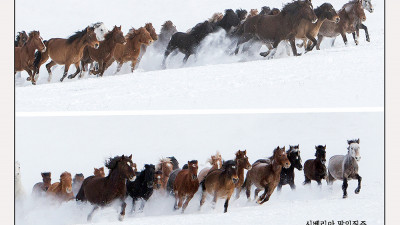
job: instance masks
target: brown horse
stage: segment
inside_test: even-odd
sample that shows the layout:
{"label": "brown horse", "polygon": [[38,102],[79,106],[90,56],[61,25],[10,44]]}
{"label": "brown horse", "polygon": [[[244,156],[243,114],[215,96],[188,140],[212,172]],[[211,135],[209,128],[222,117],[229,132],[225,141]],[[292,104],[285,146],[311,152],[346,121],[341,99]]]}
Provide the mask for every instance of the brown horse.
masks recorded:
{"label": "brown horse", "polygon": [[[188,169],[184,169],[180,170],[176,177],[174,182],[173,189],[175,196],[175,202],[174,209],[176,210],[182,208],[182,213],[183,213],[191,199],[192,199],[194,195],[197,191],[199,187],[199,181],[197,177],[198,167],[198,161],[196,160],[191,160],[193,161],[188,161]],[[184,203],[182,202],[185,201]]]}
{"label": "brown horse", "polygon": [[244,170],[251,170],[252,167],[248,160],[248,158],[246,154],[247,151],[246,150],[242,151],[238,150],[235,154],[235,160],[237,164],[238,172],[238,176],[239,180],[237,184],[236,185],[236,198],[237,200],[240,196],[240,193],[242,189],[242,185],[244,184]]}
{"label": "brown horse", "polygon": [[68,201],[74,199],[74,195],[72,191],[72,178],[70,173],[68,172],[63,172],[60,176],[60,182],[56,182],[51,185],[47,191],[48,194],[55,197],[60,200],[64,201]]}
{"label": "brown horse", "polygon": [[43,182],[39,182],[34,185],[32,190],[32,194],[39,195],[40,195],[47,191],[51,185],[51,172],[45,172],[41,173],[41,174]]}
{"label": "brown horse", "polygon": [[217,152],[214,156],[213,154],[209,160],[208,158],[208,162],[213,166],[211,167],[209,167],[203,168],[200,172],[198,176],[199,182],[203,181],[204,178],[209,172],[210,171],[217,169],[220,169],[222,165],[222,158],[219,152]]}
{"label": "brown horse", "polygon": [[159,189],[162,187],[162,171],[156,171],[154,174],[154,189],[158,190]]}
{"label": "brown horse", "polygon": [[75,197],[78,192],[80,188],[83,183],[84,179],[85,179],[83,174],[81,173],[77,174],[76,173],[72,181],[72,192],[74,193]]}
{"label": "brown horse", "polygon": [[25,31],[21,31],[20,33],[19,31],[16,37],[16,40],[14,42],[14,47],[21,47],[25,44],[28,39],[28,36]]}
{"label": "brown horse", "polygon": [[131,61],[131,72],[135,71],[134,70],[140,53],[141,45],[150,45],[153,41],[149,32],[143,26],[137,30],[133,30],[125,36],[127,42],[123,45],[118,43],[114,51],[114,58],[107,63],[107,69],[115,60],[118,64],[117,70],[115,74],[121,70],[122,65],[126,62]]}
{"label": "brown horse", "polygon": [[235,160],[229,160],[224,162],[221,169],[214,170],[209,172],[205,178],[200,184],[202,188],[202,195],[200,203],[200,208],[204,204],[207,194],[213,195],[213,209],[218,199],[219,198],[225,198],[224,213],[226,213],[229,205],[229,201],[233,193],[237,183],[239,179],[238,177],[237,164]]}
{"label": "brown horse", "polygon": [[[347,46],[347,40],[346,33],[352,33],[356,31],[356,27],[354,25],[358,21],[365,21],[366,17],[364,11],[362,7],[362,0],[353,0],[347,3],[339,10],[338,14],[340,18],[339,23],[335,23],[330,21],[325,21],[320,28],[318,33],[317,50],[320,50],[320,45],[324,37],[331,37],[335,38],[339,35],[341,35],[344,42]],[[358,40],[358,39],[354,41],[358,44]],[[334,42],[333,40],[332,45],[333,47]]]}
{"label": "brown horse", "polygon": [[[281,148],[279,146],[273,150],[273,156],[269,158],[269,163],[254,163],[252,169],[247,172],[246,179],[244,185],[246,188],[246,195],[248,200],[250,200],[251,188],[252,184],[256,185],[256,189],[254,194],[254,198],[259,204],[263,204],[264,202],[268,201],[273,192],[279,183],[282,167],[289,168],[291,164],[289,160],[285,151],[285,147]],[[265,192],[257,199],[258,193],[262,190]]]}
{"label": "brown horse", "polygon": [[97,48],[99,47],[99,42],[96,37],[93,27],[89,27],[77,32],[71,36],[67,39],[59,38],[55,38],[49,39],[46,43],[47,50],[43,53],[36,56],[34,69],[35,73],[39,73],[40,66],[47,61],[50,56],[51,60],[46,66],[47,70],[49,74],[48,80],[50,83],[52,76],[51,68],[57,64],[61,65],[65,65],[63,76],[60,80],[62,82],[67,75],[70,65],[74,64],[76,68],[76,71],[73,76],[76,76],[80,71],[80,61],[83,55],[83,51],[86,46],[91,46]]}
{"label": "brown horse", "polygon": [[248,14],[246,19],[248,19],[259,14],[258,9],[251,9],[249,13],[250,14]]}
{"label": "brown horse", "polygon": [[[126,41],[120,27],[114,26],[113,30],[109,32],[104,36],[104,40],[100,42],[100,46],[97,49],[90,46],[86,46],[83,52],[83,55],[81,61],[82,70],[85,71],[86,65],[95,61],[99,63],[99,67],[97,71],[89,70],[90,74],[98,74],[101,76],[103,76],[106,67],[106,63],[110,61],[113,57],[114,51],[117,44],[124,44]],[[67,77],[70,79],[75,78],[76,74],[70,75]],[[81,78],[83,74],[81,72],[80,76]]]}
{"label": "brown horse", "polygon": [[241,29],[236,33],[242,36],[240,36],[235,52],[236,55],[239,51],[239,45],[240,45],[254,38],[258,39],[266,44],[273,43],[272,49],[270,49],[266,52],[260,53],[260,55],[266,57],[271,53],[272,58],[276,52],[277,47],[282,40],[289,40],[294,55],[298,56],[295,44],[296,29],[299,25],[301,20],[304,19],[316,23],[318,19],[315,14],[310,0],[298,0],[293,2],[286,4],[281,11],[281,12],[276,15],[257,15],[250,18],[245,21]]}
{"label": "brown horse", "polygon": [[[146,30],[148,31],[150,35],[154,42],[158,40],[158,36],[152,24],[153,23],[146,23],[145,26]],[[141,60],[141,59],[145,53],[147,49],[148,45],[142,44],[141,47],[140,53],[138,57],[138,58],[135,69],[137,67]]]}
{"label": "brown horse", "polygon": [[326,159],[326,146],[318,145],[319,146],[315,146],[316,152],[315,154],[316,158],[307,160],[304,164],[304,172],[305,180],[303,184],[307,184],[311,183],[311,180],[315,180],[318,184],[319,185],[321,185],[321,181],[322,179],[326,179],[327,173],[327,169],[325,165]]}
{"label": "brown horse", "polygon": [[94,172],[93,173],[95,177],[105,177],[104,167],[100,167],[102,168],[94,168]]}
{"label": "brown horse", "polygon": [[41,36],[39,31],[33,31],[31,32],[30,32],[27,40],[25,44],[21,47],[15,47],[14,52],[14,76],[18,71],[22,71],[25,70],[29,75],[31,81],[34,86],[36,82],[34,78],[34,74],[32,71],[34,67],[35,53],[36,49],[42,52],[46,51],[46,47]]}
{"label": "brown horse", "polygon": [[87,218],[88,221],[91,221],[94,212],[101,206],[101,207],[105,206],[109,204],[113,201],[117,199],[121,200],[121,210],[119,220],[122,221],[124,217],[126,205],[125,200],[127,191],[126,184],[127,179],[132,180],[136,176],[133,169],[132,154],[128,157],[123,155],[110,158],[104,165],[109,169],[109,173],[107,177],[94,177],[83,183],[80,192],[82,191],[86,199],[91,203],[95,205],[93,209],[90,213]]}
{"label": "brown horse", "polygon": [[166,190],[167,183],[170,175],[173,169],[173,166],[170,159],[168,158],[164,158],[160,159],[158,164],[156,166],[156,171],[161,171],[162,173],[161,177],[162,183],[161,188],[162,190]]}

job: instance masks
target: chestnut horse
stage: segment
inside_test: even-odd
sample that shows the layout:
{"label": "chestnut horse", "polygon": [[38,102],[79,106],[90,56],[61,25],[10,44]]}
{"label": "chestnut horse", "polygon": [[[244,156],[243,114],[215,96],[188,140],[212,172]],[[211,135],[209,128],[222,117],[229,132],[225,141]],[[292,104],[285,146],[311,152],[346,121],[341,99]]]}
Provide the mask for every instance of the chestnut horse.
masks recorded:
{"label": "chestnut horse", "polygon": [[[158,40],[158,36],[152,24],[153,23],[146,23],[145,26],[146,30],[148,31],[150,35],[154,42]],[[136,69],[139,63],[140,63],[141,59],[145,53],[147,49],[148,45],[142,44],[141,46],[140,53],[138,57],[138,58],[136,65]]]}
{"label": "chestnut horse", "polygon": [[238,150],[235,154],[235,160],[237,164],[238,174],[239,181],[238,182],[236,185],[236,198],[237,200],[240,196],[240,193],[242,189],[242,185],[244,184],[244,170],[251,170],[252,166],[248,161],[247,152],[246,150],[242,151]]}
{"label": "chestnut horse", "polygon": [[36,49],[42,52],[46,51],[46,47],[41,36],[39,31],[33,31],[31,32],[30,32],[27,40],[25,44],[21,47],[15,47],[14,50],[14,76],[18,71],[22,71],[25,70],[29,75],[31,81],[34,86],[36,83],[34,76],[34,74],[32,71],[34,67],[35,53]]}
{"label": "chestnut horse", "polygon": [[51,172],[45,172],[41,173],[41,174],[43,182],[39,182],[34,185],[32,190],[32,194],[36,195],[40,195],[47,191],[51,185]]}
{"label": "chestnut horse", "polygon": [[197,191],[199,187],[199,181],[197,177],[198,167],[198,160],[193,160],[188,162],[188,169],[183,169],[179,171],[174,182],[173,187],[173,191],[175,196],[175,200],[174,209],[175,210],[182,208],[182,213],[183,213],[191,199],[192,199],[194,195]]}
{"label": "chestnut horse", "polygon": [[[254,199],[257,200],[257,203],[262,204],[268,200],[279,183],[282,168],[289,168],[291,164],[289,160],[285,151],[285,147],[281,148],[279,146],[273,150],[273,156],[269,158],[269,163],[257,163],[253,164],[252,169],[247,172],[246,179],[243,186],[246,188],[246,195],[248,200],[250,201],[251,187],[253,183],[256,187],[254,195]],[[265,192],[257,199],[258,193],[262,190]]]}
{"label": "chestnut horse", "polygon": [[104,167],[100,167],[102,168],[94,168],[94,172],[93,173],[95,177],[105,177]]}
{"label": "chestnut horse", "polygon": [[226,213],[229,205],[229,201],[234,191],[239,179],[238,176],[237,163],[233,160],[227,160],[229,161],[224,161],[221,169],[214,170],[209,172],[205,178],[200,184],[202,189],[202,195],[200,203],[200,208],[204,204],[207,194],[213,195],[213,209],[219,197],[220,198],[225,198],[224,213]]}
{"label": "chestnut horse", "polygon": [[316,23],[318,19],[315,14],[310,0],[298,0],[293,2],[286,4],[281,11],[281,12],[276,15],[257,15],[247,19],[236,33],[236,35],[240,35],[235,52],[236,55],[239,51],[240,45],[254,38],[258,39],[266,44],[273,44],[272,48],[265,52],[260,53],[260,55],[266,57],[271,53],[270,57],[273,57],[279,44],[283,40],[289,40],[294,55],[298,56],[297,50],[295,44],[295,40],[296,30],[299,25],[301,20],[304,19]]}
{"label": "chestnut horse", "polygon": [[[352,33],[356,31],[355,25],[357,21],[365,21],[366,17],[364,11],[362,7],[362,0],[353,0],[347,3],[339,10],[338,14],[340,18],[339,23],[334,23],[329,21],[325,21],[322,25],[320,29],[318,34],[317,49],[318,51],[320,49],[320,45],[324,37],[331,37],[335,38],[339,35],[341,35],[344,42],[347,46],[348,39],[347,41],[346,33]],[[354,41],[358,44],[358,38]],[[333,47],[334,42],[333,40],[332,45]]]}
{"label": "chestnut horse", "polygon": [[212,166],[213,167],[208,167],[204,168],[200,171],[198,176],[199,182],[203,181],[204,178],[209,172],[210,171],[217,169],[220,169],[222,165],[222,158],[219,152],[215,153],[217,154],[211,156],[211,158],[206,162],[209,162]]}
{"label": "chestnut horse", "polygon": [[70,65],[74,64],[76,68],[76,71],[73,76],[76,76],[80,71],[80,61],[83,55],[83,51],[86,46],[91,46],[97,48],[99,47],[99,42],[96,37],[93,27],[88,27],[80,31],[76,32],[75,34],[71,36],[67,39],[59,38],[55,38],[49,39],[46,43],[47,50],[43,53],[36,55],[34,68],[35,74],[39,72],[40,66],[47,61],[50,56],[51,60],[46,66],[47,70],[49,74],[48,81],[51,82],[52,74],[51,69],[55,64],[65,65],[63,76],[60,80],[62,82],[67,75]]}
{"label": "chestnut horse", "polygon": [[315,180],[318,184],[319,185],[321,185],[321,180],[326,178],[327,174],[325,163],[326,161],[326,146],[318,145],[319,146],[315,146],[316,152],[315,154],[316,158],[307,160],[304,164],[304,172],[305,180],[303,184],[307,184],[311,183],[311,180]]}
{"label": "chestnut horse", "polygon": [[121,205],[121,210],[119,220],[122,221],[124,217],[125,213],[126,204],[125,202],[127,189],[126,186],[127,179],[132,180],[136,177],[133,167],[132,156],[127,157],[123,155],[121,156],[117,156],[108,160],[105,165],[109,170],[108,176],[104,177],[94,177],[83,183],[81,189],[84,194],[85,198],[91,203],[95,205],[93,209],[90,213],[87,218],[88,221],[91,221],[93,214],[100,206],[103,207],[118,199],[122,202]]}
{"label": "chestnut horse", "polygon": [[[85,71],[86,65],[95,61],[99,63],[99,67],[97,71],[91,70],[88,72],[91,74],[98,74],[102,77],[106,68],[106,63],[110,61],[113,57],[114,51],[117,44],[124,44],[126,41],[120,27],[114,26],[113,30],[109,32],[104,36],[104,40],[100,42],[100,46],[96,49],[90,46],[85,47],[81,61],[82,70]],[[76,74],[70,75],[67,77],[70,79],[75,78]],[[83,74],[81,72],[80,76],[81,78]]]}
{"label": "chestnut horse", "polygon": [[56,182],[51,185],[48,189],[47,192],[48,194],[57,198],[63,201],[68,201],[74,199],[74,195],[72,191],[72,178],[70,173],[68,172],[63,172],[60,176],[60,182]]}
{"label": "chestnut horse", "polygon": [[21,31],[20,33],[19,31],[16,37],[16,40],[14,42],[14,47],[21,47],[25,44],[28,39],[28,36],[25,31]]}
{"label": "chestnut horse", "polygon": [[173,166],[170,159],[168,158],[161,158],[156,166],[156,171],[161,171],[162,173],[161,179],[162,181],[161,189],[164,190],[166,190],[167,183],[170,175],[173,169]]}

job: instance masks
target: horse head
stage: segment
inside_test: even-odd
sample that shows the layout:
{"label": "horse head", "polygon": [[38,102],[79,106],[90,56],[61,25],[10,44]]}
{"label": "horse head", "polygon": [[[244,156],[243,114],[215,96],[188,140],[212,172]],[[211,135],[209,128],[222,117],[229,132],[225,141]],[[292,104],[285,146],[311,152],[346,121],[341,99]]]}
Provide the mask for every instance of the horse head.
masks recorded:
{"label": "horse head", "polygon": [[41,173],[41,174],[44,186],[44,190],[45,188],[46,192],[51,185],[51,172],[45,172]]}
{"label": "horse head", "polygon": [[150,35],[154,42],[155,41],[158,39],[158,36],[156,32],[154,27],[153,27],[152,23],[146,23],[145,26],[146,30],[150,33]]}
{"label": "horse head", "polygon": [[363,9],[367,10],[368,12],[373,13],[374,9],[372,5],[371,0],[362,0],[362,5]]}
{"label": "horse head", "polygon": [[84,180],[84,175],[81,173],[77,174],[76,173],[73,179],[73,183],[82,183]]}
{"label": "horse head", "polygon": [[237,166],[241,168],[246,168],[244,169],[250,170],[252,167],[248,160],[247,154],[247,150],[242,151],[238,150],[235,154],[237,163]]}
{"label": "horse head", "polygon": [[191,175],[191,179],[194,180],[198,179],[197,178],[198,168],[198,161],[196,160],[191,160],[193,161],[188,161],[188,166],[189,174]]}
{"label": "horse head", "polygon": [[160,189],[162,184],[162,171],[159,170],[155,172],[154,175],[154,184],[156,185],[156,189]]}
{"label": "horse head", "polygon": [[328,20],[332,22],[338,23],[340,20],[340,18],[336,11],[330,3],[325,3],[315,9],[315,13],[317,14],[321,14],[322,16],[322,18],[326,18]]}
{"label": "horse head", "polygon": [[64,191],[69,194],[70,193],[72,193],[72,178],[70,173],[68,172],[63,172],[60,176],[61,191],[64,192]]}
{"label": "horse head", "polygon": [[146,28],[143,27],[139,28],[140,29],[134,31],[134,35],[138,36],[139,40],[139,41],[141,44],[150,45],[153,41],[153,40],[150,34],[147,30]]}
{"label": "horse head", "polygon": [[315,156],[317,157],[315,158],[320,160],[322,164],[325,164],[326,162],[326,144],[325,146],[319,145],[317,146],[315,146],[316,151]]}
{"label": "horse head", "polygon": [[233,183],[235,184],[239,181],[238,174],[238,170],[236,161],[232,160],[227,160],[229,161],[224,161],[222,166],[222,170],[226,172],[231,178]]}
{"label": "horse head", "polygon": [[96,32],[95,34],[94,29],[93,27],[87,27],[86,29],[86,33],[84,35],[85,40],[89,45],[90,46],[94,47],[96,50],[99,46],[99,42],[96,36]]}
{"label": "horse head", "polygon": [[296,169],[301,170],[302,170],[303,166],[302,165],[302,160],[300,154],[299,145],[297,145],[293,146],[289,145],[289,150],[287,152],[288,158],[291,163]]}
{"label": "horse head", "polygon": [[282,148],[278,147],[274,149],[273,156],[272,155],[273,160],[281,166],[285,168],[289,168],[291,165],[291,164],[287,156],[287,154],[285,150],[285,146]]}
{"label": "horse head", "polygon": [[94,168],[94,174],[93,172],[94,176],[99,177],[105,177],[104,167],[100,167],[102,168]]}
{"label": "horse head", "polygon": [[349,143],[348,150],[348,154],[352,157],[357,161],[360,161],[361,158],[360,153],[359,141],[361,140],[357,139],[355,140],[348,140],[348,145]]}
{"label": "horse head", "polygon": [[104,40],[104,37],[109,31],[106,26],[105,26],[103,22],[98,22],[93,24],[90,26],[94,28],[94,31],[96,35],[97,40],[102,41]]}
{"label": "horse head", "polygon": [[155,166],[152,164],[145,164],[145,168],[143,172],[145,177],[145,181],[144,182],[146,183],[147,187],[152,189],[154,184],[154,178],[155,170]]}

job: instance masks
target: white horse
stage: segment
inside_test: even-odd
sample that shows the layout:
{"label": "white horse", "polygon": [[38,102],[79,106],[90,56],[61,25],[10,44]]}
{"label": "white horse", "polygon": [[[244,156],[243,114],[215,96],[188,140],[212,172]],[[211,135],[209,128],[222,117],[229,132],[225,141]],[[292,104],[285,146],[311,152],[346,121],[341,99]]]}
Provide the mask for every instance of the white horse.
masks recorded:
{"label": "white horse", "polygon": [[20,163],[17,160],[15,163],[15,173],[14,177],[15,189],[15,197],[16,199],[20,199],[24,197],[25,196],[25,192],[22,186],[21,181]]}
{"label": "white horse", "polygon": [[355,190],[355,193],[358,194],[361,188],[361,183],[362,177],[358,173],[358,163],[361,158],[360,154],[359,139],[355,140],[348,140],[348,151],[347,155],[336,155],[331,157],[329,161],[328,170],[327,184],[330,185],[336,180],[343,180],[342,191],[343,189],[343,198],[347,198],[347,194],[348,180],[354,179],[358,179],[358,186]]}

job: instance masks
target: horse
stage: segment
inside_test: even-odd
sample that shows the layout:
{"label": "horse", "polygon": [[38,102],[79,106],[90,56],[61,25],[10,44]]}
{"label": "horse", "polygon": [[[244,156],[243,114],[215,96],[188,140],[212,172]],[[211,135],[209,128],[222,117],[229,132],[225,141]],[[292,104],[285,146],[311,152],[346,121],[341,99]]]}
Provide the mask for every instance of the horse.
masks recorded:
{"label": "horse", "polygon": [[156,171],[161,171],[162,173],[161,180],[162,178],[162,183],[161,188],[162,190],[166,190],[167,183],[170,175],[173,170],[173,164],[172,164],[170,159],[168,158],[161,158],[156,166]]}
{"label": "horse", "polygon": [[39,195],[39,196],[46,192],[48,192],[47,191],[51,185],[51,172],[42,172],[41,174],[43,182],[39,182],[34,185],[32,190],[32,194],[35,195]]}
{"label": "horse", "polygon": [[[355,32],[352,33],[354,41],[356,42],[357,41],[358,43],[359,35],[359,29],[363,29],[365,31],[366,39],[367,42],[370,42],[370,39],[367,26],[364,25],[361,20],[356,20],[354,25],[355,29]],[[368,11],[369,13],[373,13],[374,9],[372,5],[371,0],[362,0],[362,7],[363,9]]]}
{"label": "horse", "polygon": [[177,49],[185,55],[183,61],[185,64],[190,55],[194,54],[201,41],[210,33],[213,32],[213,26],[208,20],[202,23],[198,23],[189,33],[178,32],[172,35],[171,39],[169,42],[164,54],[164,58],[162,62],[162,66],[165,70],[166,66],[166,60],[170,53]]}
{"label": "horse", "polygon": [[316,152],[315,154],[316,158],[307,160],[304,164],[304,171],[305,181],[303,182],[304,186],[306,184],[310,184],[312,180],[314,180],[319,184],[317,185],[321,185],[321,180],[326,178],[327,173],[325,164],[326,160],[326,146],[318,145],[319,146],[315,146]]}
{"label": "horse", "polygon": [[[303,19],[300,23],[300,24],[297,28],[296,36],[295,37],[303,40],[303,44],[305,48],[306,52],[311,50],[317,45],[317,41],[315,38],[318,34],[320,28],[323,23],[327,20],[334,23],[339,23],[340,19],[340,18],[333,7],[330,3],[325,3],[315,9],[314,10],[315,13],[318,19],[317,23],[311,23],[310,21]],[[312,42],[310,45],[306,46],[307,40],[308,39]]]}
{"label": "horse", "polygon": [[17,160],[15,163],[14,178],[14,187],[15,199],[21,199],[25,197],[25,192],[21,182],[21,175],[20,164]]}
{"label": "horse", "polygon": [[[152,24],[153,23],[146,23],[145,26],[146,29],[149,33],[154,42],[158,40],[158,36]],[[145,53],[147,49],[148,45],[143,45],[142,43],[140,53],[138,57],[137,64],[136,62],[136,67],[137,67],[141,60],[141,59]]]}
{"label": "horse", "polygon": [[213,14],[208,20],[210,23],[216,23],[222,19],[224,15],[220,12],[217,12]]}
{"label": "horse", "polygon": [[169,157],[166,158],[169,158],[173,166],[173,170],[180,168],[179,167],[179,163],[175,157],[173,156]]}
{"label": "horse", "polygon": [[21,47],[25,44],[28,39],[28,36],[25,31],[21,31],[20,33],[19,31],[14,42],[14,47]]}
{"label": "horse", "polygon": [[192,199],[194,195],[197,191],[199,187],[199,181],[197,177],[198,167],[198,160],[188,161],[188,169],[183,169],[178,172],[175,181],[174,179],[173,190],[175,197],[174,211],[182,208],[182,213],[183,213],[191,199]]}
{"label": "horse", "polygon": [[277,187],[277,191],[280,191],[283,185],[285,185],[289,184],[291,189],[294,190],[296,189],[296,186],[294,182],[295,176],[294,170],[295,168],[300,171],[303,169],[301,156],[300,155],[299,145],[297,145],[293,146],[289,145],[289,149],[286,153],[291,165],[290,166],[289,168],[282,168],[280,176],[280,180],[278,185]]}
{"label": "horse", "polygon": [[258,14],[261,15],[276,15],[281,12],[280,11],[278,8],[273,8],[271,11],[270,7],[267,6],[263,6],[261,9],[260,13]]}
{"label": "horse", "polygon": [[36,80],[32,71],[34,67],[35,53],[36,49],[40,52],[44,52],[46,51],[46,47],[41,36],[39,31],[34,31],[30,32],[27,40],[25,44],[21,47],[15,47],[14,50],[14,76],[18,71],[22,71],[24,70],[28,73],[32,83],[34,85],[36,84]]}
{"label": "horse", "polygon": [[[82,58],[81,59],[81,66],[83,71],[85,71],[86,65],[95,61],[98,62],[99,66],[97,71],[91,70],[88,73],[103,76],[106,67],[106,63],[108,63],[113,57],[114,51],[117,44],[124,44],[126,41],[122,31],[121,32],[121,27],[114,26],[113,30],[109,32],[104,36],[104,40],[100,42],[100,46],[96,49],[92,47],[88,46],[84,49]],[[72,80],[77,75],[76,73],[67,77]],[[81,78],[83,74],[81,72],[80,76]]]}
{"label": "horse", "polygon": [[301,20],[304,19],[316,23],[318,19],[313,10],[313,7],[310,0],[299,0],[286,4],[278,15],[257,15],[247,19],[243,24],[242,28],[238,30],[236,35],[240,35],[235,52],[236,55],[239,51],[240,45],[256,37],[261,41],[267,44],[273,43],[272,48],[265,52],[260,53],[260,55],[265,57],[269,55],[273,57],[276,52],[279,43],[283,40],[289,40],[294,55],[299,57],[295,44],[295,40],[296,30],[299,25]]}
{"label": "horse", "polygon": [[161,188],[162,184],[162,171],[155,171],[154,176],[154,189],[159,190]]}
{"label": "horse", "polygon": [[109,169],[109,174],[105,177],[94,177],[83,183],[81,189],[85,197],[88,201],[94,205],[93,210],[89,214],[86,221],[91,221],[93,214],[99,207],[103,207],[109,204],[113,201],[117,199],[121,200],[121,211],[119,216],[119,220],[122,221],[125,215],[126,202],[125,202],[127,190],[126,185],[127,179],[132,181],[135,177],[135,173],[133,169],[132,154],[128,157],[123,155],[111,158],[105,162],[105,166]]}
{"label": "horse", "polygon": [[95,177],[105,177],[104,167],[100,167],[102,168],[94,168],[94,172],[93,173]]}
{"label": "horse", "polygon": [[83,55],[83,51],[86,46],[91,46],[95,48],[99,48],[99,43],[94,32],[94,28],[89,26],[84,29],[75,33],[67,39],[61,38],[52,38],[45,42],[47,49],[45,52],[37,54],[35,58],[34,67],[35,74],[39,72],[40,66],[44,63],[50,58],[51,60],[46,66],[49,75],[48,82],[52,81],[51,80],[52,76],[51,68],[56,64],[65,65],[63,76],[60,80],[62,82],[67,76],[70,65],[74,64],[76,68],[76,72],[72,75],[75,76],[80,72],[80,61]]}
{"label": "horse", "polygon": [[152,164],[145,164],[144,169],[140,172],[136,174],[136,178],[133,182],[129,181],[127,181],[126,186],[127,190],[127,194],[132,197],[132,208],[131,212],[135,211],[135,204],[137,200],[141,199],[142,201],[140,206],[139,211],[142,211],[144,207],[146,201],[150,198],[153,193],[155,180],[155,166]]}
{"label": "horse", "polygon": [[219,27],[225,30],[227,34],[231,29],[233,27],[235,27],[239,25],[240,23],[240,19],[236,13],[231,9],[226,9],[225,12],[225,14],[222,19],[213,24],[214,28],[214,30]]}
{"label": "horse", "polygon": [[328,168],[328,175],[326,180],[329,185],[332,185],[335,180],[343,180],[342,191],[343,189],[343,198],[347,198],[347,194],[348,180],[354,179],[358,179],[358,185],[355,190],[355,194],[359,194],[361,188],[361,184],[362,178],[358,173],[358,163],[361,158],[360,153],[360,149],[359,144],[361,140],[358,139],[354,140],[348,140],[348,153],[345,155],[336,155],[331,157],[329,161]]}
{"label": "horse", "polygon": [[103,22],[97,22],[93,24],[92,23],[90,27],[92,27],[94,28],[94,32],[96,35],[97,40],[99,41],[103,41],[105,37],[105,36],[109,31],[106,26],[105,26]]}
{"label": "horse", "polygon": [[200,183],[210,171],[217,169],[220,169],[222,165],[222,158],[219,152],[215,153],[217,154],[211,156],[211,158],[206,161],[211,164],[212,167],[208,167],[204,168],[200,171],[198,177]]}
{"label": "horse", "polygon": [[246,19],[247,15],[248,11],[247,13],[247,10],[243,9],[237,9],[235,12],[240,21],[244,21]]}
{"label": "horse", "polygon": [[228,209],[230,199],[239,180],[238,175],[237,166],[237,162],[234,160],[227,160],[229,161],[224,161],[221,169],[217,169],[209,172],[203,181],[200,183],[202,191],[202,194],[200,202],[200,206],[199,211],[205,202],[207,194],[213,195],[213,203],[212,207],[214,208],[218,198],[225,198],[224,209],[224,213],[226,213]]}
{"label": "horse", "polygon": [[72,192],[74,193],[74,197],[76,197],[76,196],[79,191],[81,186],[82,186],[84,179],[85,179],[83,174],[81,173],[77,174],[76,173],[72,181]]}
{"label": "horse", "polygon": [[141,45],[150,45],[153,41],[149,32],[143,26],[137,30],[133,29],[125,36],[126,42],[125,44],[117,44],[114,53],[114,58],[110,60],[107,64],[106,69],[116,60],[118,64],[116,72],[113,74],[117,74],[121,70],[122,66],[125,62],[131,61],[131,72],[133,72],[137,63],[138,58],[140,53]]}
{"label": "horse", "polygon": [[[280,181],[280,176],[282,168],[288,168],[292,165],[289,160],[285,151],[285,147],[281,148],[279,146],[274,149],[273,154],[269,159],[269,163],[261,163],[263,162],[254,163],[251,169],[247,172],[245,181],[243,185],[246,189],[246,195],[248,200],[250,201],[251,187],[253,183],[256,187],[254,197],[258,204],[262,204],[267,201],[268,201],[270,197]],[[262,190],[265,192],[257,199],[258,193]]]}
{"label": "horse", "polygon": [[247,150],[242,151],[238,150],[235,154],[235,160],[237,164],[238,174],[239,181],[238,182],[236,185],[236,198],[237,200],[240,196],[240,193],[242,189],[242,185],[244,184],[244,170],[251,170],[252,166],[249,162],[248,159],[247,154]]}
{"label": "horse", "polygon": [[246,19],[248,19],[259,14],[258,9],[251,9]]}
{"label": "horse", "polygon": [[[320,50],[320,45],[324,37],[330,37],[335,38],[340,34],[346,46],[348,42],[347,40],[346,33],[352,33],[356,31],[354,24],[359,20],[363,21],[367,20],[362,6],[362,0],[352,0],[344,5],[338,12],[340,19],[339,23],[335,23],[330,21],[325,21],[321,26],[318,33],[317,50]],[[355,40],[356,44],[358,44],[358,40]],[[335,39],[334,39],[332,45],[333,47]]]}
{"label": "horse", "polygon": [[153,46],[154,46],[155,49],[160,50],[160,49],[164,50],[167,46],[173,34],[177,32],[176,26],[171,22],[173,21],[168,20],[162,25],[161,30],[158,36],[158,40],[154,42]]}
{"label": "horse", "polygon": [[70,173],[65,171],[60,176],[60,181],[52,184],[51,185],[48,189],[46,193],[51,196],[55,197],[60,200],[63,201],[68,201],[74,199],[74,195],[72,189],[72,178]]}

